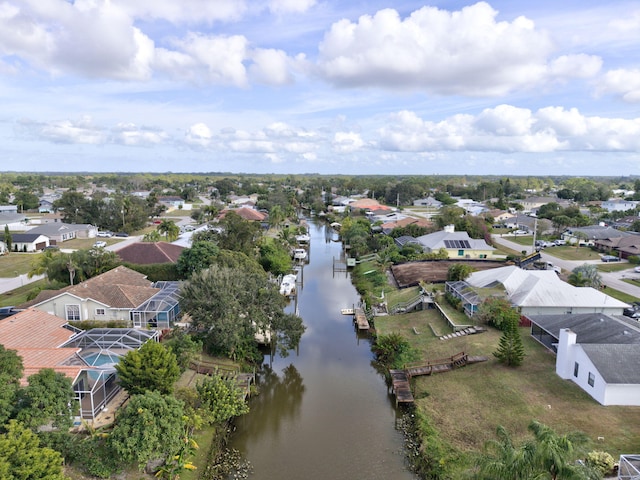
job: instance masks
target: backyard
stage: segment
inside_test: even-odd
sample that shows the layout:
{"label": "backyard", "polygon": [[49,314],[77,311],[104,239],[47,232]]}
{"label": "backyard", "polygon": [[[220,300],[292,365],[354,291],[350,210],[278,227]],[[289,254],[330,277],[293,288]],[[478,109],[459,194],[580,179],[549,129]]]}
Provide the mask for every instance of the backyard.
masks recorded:
{"label": "backyard", "polygon": [[376,318],[375,325],[377,334],[400,333],[421,352],[424,360],[447,357],[459,352],[490,357],[489,361],[472,365],[446,373],[415,378],[414,390],[417,408],[425,412],[439,433],[440,438],[458,452],[466,453],[479,452],[485,442],[496,438],[494,434],[498,425],[504,426],[516,440],[527,436],[527,425],[534,419],[551,426],[559,432],[579,430],[585,432],[593,441],[592,449],[608,451],[616,458],[621,454],[637,452],[640,441],[640,432],[636,427],[640,422],[640,407],[601,406],[572,382],[563,380],[555,374],[555,356],[530,337],[528,328],[520,328],[526,352],[524,365],[516,368],[506,367],[496,361],[492,354],[498,343],[501,333],[491,328],[486,332],[441,341],[435,336],[451,332],[450,328],[435,310],[425,310],[407,314]]}

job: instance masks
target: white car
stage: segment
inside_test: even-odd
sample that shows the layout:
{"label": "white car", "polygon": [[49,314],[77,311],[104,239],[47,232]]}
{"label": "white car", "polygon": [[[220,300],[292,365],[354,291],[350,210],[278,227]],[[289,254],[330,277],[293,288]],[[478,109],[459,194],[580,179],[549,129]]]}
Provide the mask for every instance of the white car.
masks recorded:
{"label": "white car", "polygon": [[634,272],[639,273],[640,273],[640,265],[635,267],[634,268]]}
{"label": "white car", "polygon": [[97,234],[98,237],[104,237],[108,238],[113,236],[113,233],[109,231],[99,231]]}
{"label": "white car", "polygon": [[97,241],[94,243],[94,247],[97,248],[103,248],[107,246],[107,243],[104,241]]}

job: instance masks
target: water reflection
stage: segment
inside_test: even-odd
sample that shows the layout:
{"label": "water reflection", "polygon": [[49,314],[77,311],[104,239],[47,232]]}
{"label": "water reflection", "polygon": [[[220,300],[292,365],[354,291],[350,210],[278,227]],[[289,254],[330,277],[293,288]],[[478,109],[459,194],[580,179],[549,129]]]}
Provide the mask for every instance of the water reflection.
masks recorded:
{"label": "water reflection", "polygon": [[259,395],[251,399],[249,414],[237,419],[230,446],[241,451],[253,467],[252,479],[303,479],[314,480],[367,478],[408,480],[416,478],[406,469],[402,432],[395,429],[398,413],[383,376],[376,370],[368,336],[355,331],[352,316],[341,315],[341,309],[351,307],[358,302],[359,297],[347,273],[333,274],[333,258],[341,258],[341,243],[332,241],[335,231],[321,224],[311,224],[310,262],[304,266],[304,290],[300,289],[296,301],[291,302],[288,308],[296,308],[307,327],[298,351],[285,358],[266,358],[259,376]]}

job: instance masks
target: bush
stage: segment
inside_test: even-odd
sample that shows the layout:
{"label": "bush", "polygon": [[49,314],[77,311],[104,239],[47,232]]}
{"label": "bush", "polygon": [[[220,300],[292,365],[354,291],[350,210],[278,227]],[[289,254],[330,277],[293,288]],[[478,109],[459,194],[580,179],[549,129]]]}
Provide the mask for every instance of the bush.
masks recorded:
{"label": "bush", "polygon": [[611,473],[614,467],[615,461],[613,457],[609,453],[601,451],[593,451],[588,453],[585,462],[588,466],[596,469],[604,476],[605,476]]}

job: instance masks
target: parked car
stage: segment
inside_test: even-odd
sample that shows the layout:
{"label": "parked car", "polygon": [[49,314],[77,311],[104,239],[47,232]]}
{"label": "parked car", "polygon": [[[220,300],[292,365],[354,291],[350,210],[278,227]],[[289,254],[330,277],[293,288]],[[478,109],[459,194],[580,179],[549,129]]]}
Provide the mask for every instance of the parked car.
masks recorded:
{"label": "parked car", "polygon": [[553,242],[555,246],[562,246],[566,245],[566,241],[561,239],[556,239],[558,240],[554,240],[554,242]]}
{"label": "parked car", "polygon": [[637,265],[634,269],[634,272],[639,273],[640,273],[640,264],[638,267]]}
{"label": "parked car", "polygon": [[118,232],[113,235],[116,237],[128,237],[129,235],[128,233],[124,232]]}
{"label": "parked car", "polygon": [[107,243],[104,241],[97,241],[94,243],[94,247],[99,248],[103,248],[107,246]]}
{"label": "parked car", "polygon": [[529,233],[529,232],[522,230],[516,230],[512,232],[515,235],[528,235]]}
{"label": "parked car", "polygon": [[602,262],[615,262],[620,261],[620,258],[616,256],[610,255],[603,255],[601,258]]}
{"label": "parked car", "polygon": [[109,231],[99,231],[97,234],[98,237],[106,237],[108,238],[113,236],[113,232]]}

